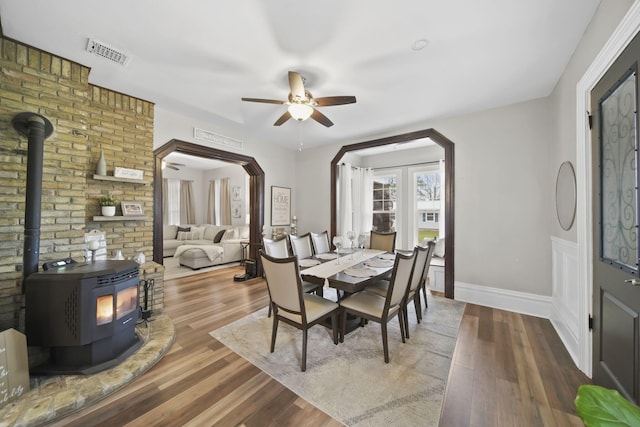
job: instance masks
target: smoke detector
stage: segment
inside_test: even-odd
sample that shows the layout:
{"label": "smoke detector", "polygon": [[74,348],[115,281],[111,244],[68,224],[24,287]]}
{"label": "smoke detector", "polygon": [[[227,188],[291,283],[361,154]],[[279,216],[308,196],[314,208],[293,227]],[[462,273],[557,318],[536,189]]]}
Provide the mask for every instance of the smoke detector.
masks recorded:
{"label": "smoke detector", "polygon": [[87,43],[86,50],[88,52],[124,66],[128,62],[129,58],[126,54],[114,48],[94,39],[89,38]]}

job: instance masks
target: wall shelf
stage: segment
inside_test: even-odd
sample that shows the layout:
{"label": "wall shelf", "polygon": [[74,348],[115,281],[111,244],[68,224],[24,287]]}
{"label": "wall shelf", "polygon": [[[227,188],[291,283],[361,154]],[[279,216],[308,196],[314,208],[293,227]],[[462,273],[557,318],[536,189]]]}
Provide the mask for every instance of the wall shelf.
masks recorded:
{"label": "wall shelf", "polygon": [[145,215],[140,215],[130,216],[116,215],[114,216],[93,216],[93,221],[97,222],[120,221],[145,221],[149,219],[149,217]]}
{"label": "wall shelf", "polygon": [[150,185],[151,182],[142,179],[124,178],[117,177],[105,175],[100,175],[94,174],[92,179],[107,181],[122,182],[138,184],[146,185]]}

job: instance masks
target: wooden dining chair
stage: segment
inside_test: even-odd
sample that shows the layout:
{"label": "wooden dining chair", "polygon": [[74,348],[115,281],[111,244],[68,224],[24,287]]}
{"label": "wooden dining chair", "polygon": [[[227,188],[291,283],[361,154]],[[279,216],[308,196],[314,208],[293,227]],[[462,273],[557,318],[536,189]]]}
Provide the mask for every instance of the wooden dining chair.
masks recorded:
{"label": "wooden dining chair", "polygon": [[417,324],[418,322],[419,324],[422,318],[421,313],[420,298],[419,294],[421,281],[427,260],[429,257],[430,247],[416,246],[414,250],[416,254],[416,258],[413,269],[410,282],[406,290],[405,296],[402,303],[403,308],[402,313],[404,318],[406,338],[410,338],[409,324],[408,319],[408,306],[412,301],[415,308]]}
{"label": "wooden dining chair", "polygon": [[289,238],[292,250],[294,255],[299,259],[310,258],[314,255],[311,238],[310,232],[299,236],[290,235]]}
{"label": "wooden dining chair", "polygon": [[[288,258],[291,256],[288,241],[286,237],[275,239],[263,238],[263,249],[265,254],[275,258]],[[315,293],[322,297],[323,294],[323,284],[318,284],[307,282],[302,282],[302,286],[305,293]],[[272,312],[271,305],[269,305],[268,317],[270,317]]]}
{"label": "wooden dining chair", "polygon": [[428,307],[427,292],[428,275],[431,262],[435,249],[435,242],[432,240],[425,243],[429,249],[427,259],[425,262],[425,267],[423,271],[419,286],[419,289],[417,293],[418,303],[420,307],[420,321],[422,318],[421,300],[420,293],[421,289],[424,297],[425,310]]}
{"label": "wooden dining chair", "polygon": [[370,236],[370,248],[373,249],[381,250],[392,253],[395,251],[396,232],[377,232],[372,230]]}
{"label": "wooden dining chair", "polygon": [[347,314],[351,314],[375,322],[380,323],[385,363],[389,363],[389,356],[387,332],[387,324],[394,317],[398,317],[401,332],[402,342],[405,342],[405,324],[403,320],[402,305],[407,287],[410,282],[417,251],[414,250],[410,255],[398,254],[396,256],[387,294],[383,297],[377,294],[364,290],[340,301],[341,311],[341,321],[342,329],[340,337],[341,343],[345,339]]}
{"label": "wooden dining chair", "polygon": [[277,258],[287,258],[291,256],[287,239],[286,236],[276,239],[263,238],[263,248],[265,253],[270,256]]}
{"label": "wooden dining chair", "polygon": [[265,254],[262,250],[260,254],[265,274],[273,312],[273,323],[270,352],[274,352],[277,333],[278,323],[282,321],[301,330],[303,335],[302,350],[301,371],[306,371],[308,329],[326,319],[331,318],[334,345],[338,343],[338,313],[339,305],[322,297],[304,292],[299,272],[297,257],[281,258],[275,258]]}
{"label": "wooden dining chair", "polygon": [[316,254],[329,252],[331,251],[328,233],[325,229],[325,231],[318,233],[311,232],[310,234],[313,245],[314,250]]}

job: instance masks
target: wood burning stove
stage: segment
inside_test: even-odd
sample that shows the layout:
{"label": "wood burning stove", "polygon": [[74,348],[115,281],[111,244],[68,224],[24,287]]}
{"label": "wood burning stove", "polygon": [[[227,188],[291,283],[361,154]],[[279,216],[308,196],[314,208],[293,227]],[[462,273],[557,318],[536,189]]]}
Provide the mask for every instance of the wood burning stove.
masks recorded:
{"label": "wood burning stove", "polygon": [[75,263],[31,274],[25,279],[26,317],[26,331],[28,346],[51,347],[51,362],[36,368],[32,372],[47,374],[74,373],[91,374],[108,368],[117,364],[140,347],[141,343],[135,332],[135,325],[139,315],[139,279],[138,264],[132,261],[106,260],[87,263]]}

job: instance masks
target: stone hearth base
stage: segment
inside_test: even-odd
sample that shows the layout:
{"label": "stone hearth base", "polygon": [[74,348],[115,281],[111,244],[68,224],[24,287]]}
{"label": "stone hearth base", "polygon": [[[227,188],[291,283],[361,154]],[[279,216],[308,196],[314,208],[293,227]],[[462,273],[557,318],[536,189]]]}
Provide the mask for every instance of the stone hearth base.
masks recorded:
{"label": "stone hearth base", "polygon": [[175,338],[175,327],[167,315],[159,314],[151,317],[147,325],[142,323],[135,328],[144,343],[140,349],[116,367],[91,375],[77,375],[42,377],[31,377],[31,390],[0,410],[0,426],[38,426],[66,416],[109,395],[145,372],[161,359],[171,346]]}

